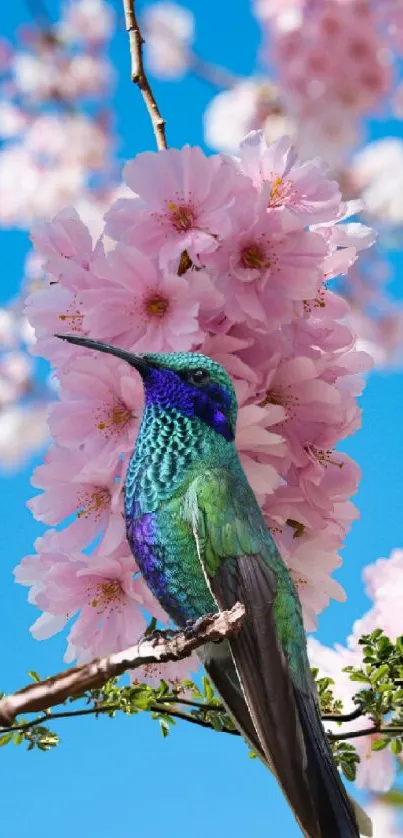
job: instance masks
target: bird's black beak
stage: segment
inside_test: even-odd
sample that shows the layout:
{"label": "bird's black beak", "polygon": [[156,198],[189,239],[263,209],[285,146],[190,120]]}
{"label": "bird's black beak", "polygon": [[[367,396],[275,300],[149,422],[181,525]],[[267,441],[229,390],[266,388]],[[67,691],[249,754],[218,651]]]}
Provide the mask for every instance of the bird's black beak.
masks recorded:
{"label": "bird's black beak", "polygon": [[151,366],[143,356],[133,354],[128,351],[103,342],[85,337],[70,335],[55,334],[55,337],[64,340],[73,344],[85,347],[89,349],[111,354],[125,361],[136,369],[142,376]]}

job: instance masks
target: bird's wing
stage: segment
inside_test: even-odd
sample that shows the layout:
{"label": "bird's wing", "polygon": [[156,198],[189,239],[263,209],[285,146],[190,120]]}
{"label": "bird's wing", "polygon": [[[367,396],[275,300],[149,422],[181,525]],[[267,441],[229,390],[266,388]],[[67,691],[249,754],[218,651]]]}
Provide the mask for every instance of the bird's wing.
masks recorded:
{"label": "bird's wing", "polygon": [[220,610],[230,609],[238,600],[246,605],[246,613],[240,634],[230,640],[230,649],[248,709],[264,756],[273,769],[305,833],[313,838],[359,838],[356,822],[332,758],[322,725],[310,674],[300,606],[293,584],[267,527],[252,491],[247,483],[223,469],[210,469],[194,480],[187,491],[182,508],[182,515],[192,526],[200,560],[207,582]]}

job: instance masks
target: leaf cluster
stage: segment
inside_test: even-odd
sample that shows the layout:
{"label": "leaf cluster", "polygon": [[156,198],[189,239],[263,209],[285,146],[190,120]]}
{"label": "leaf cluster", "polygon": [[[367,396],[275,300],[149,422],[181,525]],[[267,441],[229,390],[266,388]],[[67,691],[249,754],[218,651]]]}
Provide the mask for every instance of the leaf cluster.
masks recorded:
{"label": "leaf cluster", "polygon": [[[61,740],[48,726],[56,719],[92,715],[96,717],[103,715],[113,718],[119,711],[130,716],[147,711],[157,722],[164,738],[179,720],[232,735],[240,735],[206,675],[198,681],[186,680],[171,685],[163,679],[157,687],[144,683],[122,684],[122,679],[112,679],[101,688],[89,690],[66,700],[58,712],[47,710],[28,721],[20,716],[12,727],[0,729],[0,745],[25,743],[29,751],[36,747],[45,751],[56,746]],[[334,680],[321,676],[317,669],[312,670],[317,689],[323,721],[338,722],[337,733],[327,731],[336,762],[348,780],[355,780],[359,757],[353,745],[355,737],[373,734],[372,749],[377,750],[389,747],[397,757],[403,751],[403,636],[394,643],[379,629],[359,639],[363,654],[361,665],[344,668],[351,680],[360,686],[353,699],[356,709],[344,716],[343,702],[334,696]],[[352,730],[343,728],[343,723],[360,719]],[[30,671],[29,675],[34,680],[39,680],[38,673]]]}

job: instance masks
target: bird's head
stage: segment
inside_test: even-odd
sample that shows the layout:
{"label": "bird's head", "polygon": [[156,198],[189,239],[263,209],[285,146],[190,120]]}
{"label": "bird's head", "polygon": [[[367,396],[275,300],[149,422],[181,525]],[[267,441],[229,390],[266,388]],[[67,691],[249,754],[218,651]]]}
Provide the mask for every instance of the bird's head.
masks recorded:
{"label": "bird's head", "polygon": [[186,416],[199,419],[229,441],[234,440],[237,412],[237,403],[234,388],[230,377],[221,365],[209,357],[198,353],[189,352],[134,354],[127,351],[99,341],[73,335],[55,335],[71,343],[113,355],[125,361],[139,372],[142,378],[145,390],[146,404],[153,404],[164,410],[176,410]]}

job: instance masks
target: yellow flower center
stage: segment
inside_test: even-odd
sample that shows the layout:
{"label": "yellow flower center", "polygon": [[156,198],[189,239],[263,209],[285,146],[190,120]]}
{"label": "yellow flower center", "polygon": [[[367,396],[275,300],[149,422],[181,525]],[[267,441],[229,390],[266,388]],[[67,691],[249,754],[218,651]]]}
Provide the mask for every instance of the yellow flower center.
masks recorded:
{"label": "yellow flower center", "polygon": [[326,468],[329,464],[337,467],[343,469],[344,463],[335,461],[331,456],[335,453],[331,450],[325,450],[317,448],[312,445],[305,445],[304,448],[305,452],[312,457],[317,460],[318,463]]}
{"label": "yellow flower center", "polygon": [[282,206],[286,201],[291,203],[296,194],[296,190],[294,189],[292,181],[286,180],[280,176],[276,176],[272,184],[268,204],[269,207],[277,207]]}
{"label": "yellow flower center", "polygon": [[79,493],[77,499],[77,503],[80,508],[77,514],[77,518],[88,518],[92,516],[94,517],[96,521],[100,520],[103,511],[109,506],[110,500],[110,491],[105,487],[100,487],[91,492],[87,492]]}
{"label": "yellow flower center", "polygon": [[270,197],[270,203],[272,204],[276,202],[281,194],[281,189],[283,182],[283,178],[279,176],[274,180],[271,188]]}
{"label": "yellow flower center", "polygon": [[165,298],[156,296],[148,299],[145,303],[145,308],[146,312],[150,317],[163,318],[169,308],[169,300]]}
{"label": "yellow flower center", "polygon": [[125,430],[133,418],[133,415],[125,403],[117,400],[101,405],[97,409],[95,414],[96,424],[96,428],[108,439],[114,439],[118,440]]}
{"label": "yellow flower center", "polygon": [[290,385],[279,390],[270,389],[266,391],[266,394],[262,400],[257,405],[261,407],[265,407],[269,404],[278,405],[283,407],[289,410],[293,407],[298,405],[299,397],[295,395],[291,392]]}
{"label": "yellow flower center", "polygon": [[325,289],[320,289],[316,298],[312,300],[304,300],[303,303],[304,310],[307,314],[311,314],[314,309],[322,308],[322,309],[326,307]]}
{"label": "yellow flower center", "polygon": [[258,244],[252,244],[243,248],[241,252],[240,261],[241,265],[245,268],[253,269],[268,268],[270,267],[271,263],[262,247]]}
{"label": "yellow flower center", "polygon": [[124,596],[124,592],[120,580],[114,579],[110,579],[99,582],[91,588],[91,592],[89,592],[92,598],[90,601],[90,605],[94,608],[98,609],[98,613],[101,614],[106,610],[110,611],[119,610]]}
{"label": "yellow flower center", "polygon": [[66,323],[70,329],[74,332],[81,333],[83,325],[83,314],[77,306],[77,300],[72,301],[72,302],[64,313],[59,315],[59,319],[65,324]]}
{"label": "yellow flower center", "polygon": [[265,407],[269,404],[278,405],[283,405],[283,400],[281,394],[271,390],[268,390],[264,398],[257,405],[261,407]]}
{"label": "yellow flower center", "polygon": [[182,204],[178,204],[170,200],[167,204],[169,219],[174,228],[179,232],[183,232],[189,230],[194,226],[195,218],[195,213],[193,207],[190,205]]}

